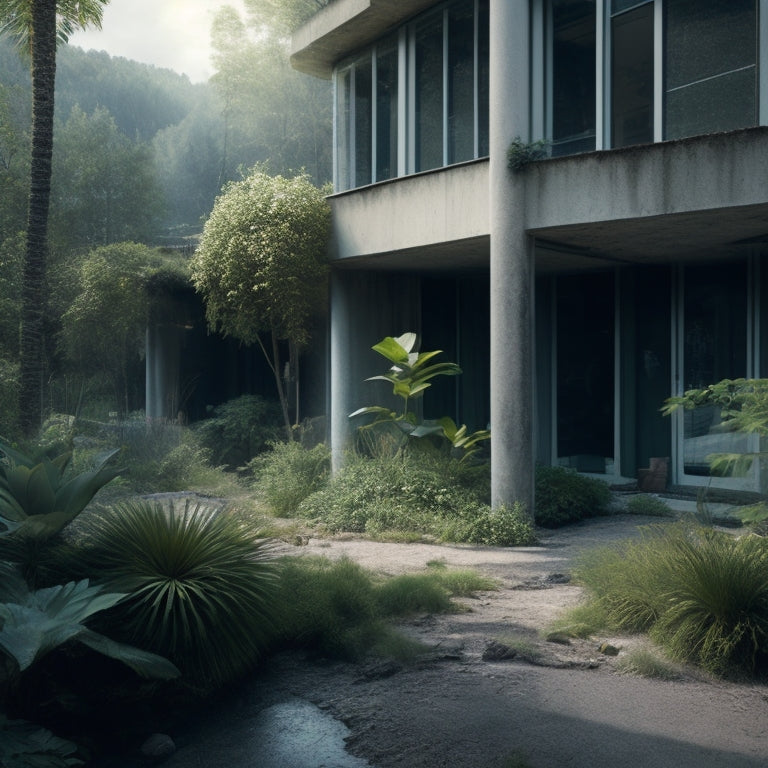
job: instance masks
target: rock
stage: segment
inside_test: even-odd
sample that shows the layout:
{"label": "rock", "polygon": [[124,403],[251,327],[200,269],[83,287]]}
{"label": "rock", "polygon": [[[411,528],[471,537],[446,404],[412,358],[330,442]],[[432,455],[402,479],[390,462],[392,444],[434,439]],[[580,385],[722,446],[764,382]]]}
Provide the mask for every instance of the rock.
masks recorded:
{"label": "rock", "polygon": [[172,738],[166,734],[156,733],[148,737],[141,746],[140,752],[143,757],[153,762],[160,762],[171,756],[176,750],[176,746]]}
{"label": "rock", "polygon": [[517,651],[506,645],[492,640],[488,645],[482,655],[482,659],[485,661],[496,661],[509,660],[515,658],[517,655]]}
{"label": "rock", "polygon": [[599,652],[605,655],[610,656],[616,656],[619,654],[620,648],[614,646],[608,643],[602,643],[598,648]]}

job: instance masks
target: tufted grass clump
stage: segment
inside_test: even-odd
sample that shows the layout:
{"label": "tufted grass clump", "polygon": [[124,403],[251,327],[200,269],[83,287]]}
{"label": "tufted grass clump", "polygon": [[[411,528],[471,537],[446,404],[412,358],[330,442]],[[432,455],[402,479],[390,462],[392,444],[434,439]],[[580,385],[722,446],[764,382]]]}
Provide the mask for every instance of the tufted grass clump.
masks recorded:
{"label": "tufted grass clump", "polygon": [[495,582],[471,571],[455,571],[445,568],[428,568],[426,572],[399,575],[391,578],[383,579],[346,558],[334,561],[324,557],[302,556],[282,558],[280,570],[279,592],[276,603],[279,607],[278,622],[281,646],[302,648],[323,657],[348,660],[360,660],[370,655],[389,656],[408,659],[423,649],[404,639],[388,623],[391,619],[417,613],[443,613],[459,610],[451,598],[495,588]]}
{"label": "tufted grass clump", "polygon": [[736,538],[728,534],[704,528],[671,525],[649,527],[640,540],[598,550],[583,560],[577,571],[577,577],[586,587],[590,601],[605,618],[606,626],[628,632],[646,632],[659,643],[673,660],[693,663],[716,675],[751,674],[763,669],[768,658],[768,542],[762,537],[748,535]]}
{"label": "tufted grass clump", "polygon": [[644,494],[630,496],[626,506],[626,511],[630,514],[660,517],[667,517],[673,514],[671,507],[662,499],[657,496]]}
{"label": "tufted grass clump", "polygon": [[585,518],[605,514],[612,499],[612,495],[609,486],[601,480],[581,475],[574,470],[563,467],[538,466],[536,470],[535,483],[535,520],[537,525],[547,528],[554,528],[576,522]]}
{"label": "tufted grass clump", "polygon": [[253,487],[260,499],[264,501],[271,512],[278,517],[287,517],[295,515],[297,508],[302,501],[324,485],[330,472],[330,450],[322,443],[310,449],[306,448],[298,442],[274,442],[270,444],[270,449],[251,460],[246,467],[253,473]]}
{"label": "tufted grass clump", "polygon": [[654,679],[665,680],[674,680],[682,677],[679,669],[657,653],[645,648],[638,648],[624,655],[617,662],[616,669],[625,674]]}

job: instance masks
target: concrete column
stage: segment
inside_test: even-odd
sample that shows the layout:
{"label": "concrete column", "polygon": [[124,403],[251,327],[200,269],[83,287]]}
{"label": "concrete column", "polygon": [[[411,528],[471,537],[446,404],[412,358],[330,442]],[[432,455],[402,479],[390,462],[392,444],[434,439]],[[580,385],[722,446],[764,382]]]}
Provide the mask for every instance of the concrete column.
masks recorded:
{"label": "concrete column", "polygon": [[330,369],[329,396],[329,434],[332,453],[332,468],[334,472],[342,466],[344,454],[349,444],[350,434],[349,414],[352,410],[350,402],[355,370],[352,345],[351,289],[343,273],[332,271],[330,282]]}
{"label": "concrete column", "polygon": [[533,245],[526,233],[524,216],[525,172],[513,173],[507,167],[506,152],[514,137],[530,141],[530,0],[490,0],[490,130],[491,312],[491,424],[492,435],[491,488],[493,506],[509,505],[517,501],[524,503],[532,516],[534,497],[533,381],[535,367],[533,350],[534,290]]}

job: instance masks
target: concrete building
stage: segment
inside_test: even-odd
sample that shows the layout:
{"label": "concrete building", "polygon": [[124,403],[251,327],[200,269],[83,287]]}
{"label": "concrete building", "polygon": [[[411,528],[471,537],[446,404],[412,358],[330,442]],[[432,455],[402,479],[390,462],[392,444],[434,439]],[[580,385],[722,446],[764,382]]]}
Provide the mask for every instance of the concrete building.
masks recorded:
{"label": "concrete building", "polygon": [[[348,413],[374,401],[372,385],[362,381],[383,368],[370,347],[384,336],[417,330],[426,349],[442,349],[466,371],[425,397],[426,415],[450,414],[473,429],[491,423],[493,502],[532,501],[534,462],[569,466],[615,483],[630,482],[655,457],[670,457],[670,483],[753,489],[761,487],[757,467],[744,477],[710,477],[706,454],[745,446],[746,438],[722,432],[713,409],[662,417],[659,411],[666,397],[728,377],[768,376],[768,128],[768,0],[334,0],[293,35],[293,66],[309,75],[333,79],[335,104],[330,391],[331,442],[338,456],[351,431]],[[512,171],[507,152],[515,138],[524,144],[545,139],[549,157]]]}

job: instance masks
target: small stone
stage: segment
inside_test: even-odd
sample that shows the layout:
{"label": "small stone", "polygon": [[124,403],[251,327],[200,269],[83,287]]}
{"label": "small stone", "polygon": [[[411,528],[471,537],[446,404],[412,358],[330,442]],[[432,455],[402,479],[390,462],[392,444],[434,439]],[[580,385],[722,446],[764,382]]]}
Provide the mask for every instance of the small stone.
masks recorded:
{"label": "small stone", "polygon": [[492,641],[488,645],[483,653],[482,658],[485,661],[499,661],[512,659],[517,656],[517,651],[502,643]]}
{"label": "small stone", "polygon": [[571,641],[569,637],[564,633],[560,632],[550,632],[546,637],[546,641],[549,642],[564,645],[570,645]]}
{"label": "small stone", "polygon": [[154,762],[159,762],[168,758],[176,751],[176,746],[172,738],[166,734],[156,733],[148,737],[142,745],[140,751],[142,756]]}
{"label": "small stone", "polygon": [[610,656],[618,656],[620,649],[608,643],[603,643],[598,648],[599,652],[605,655]]}

